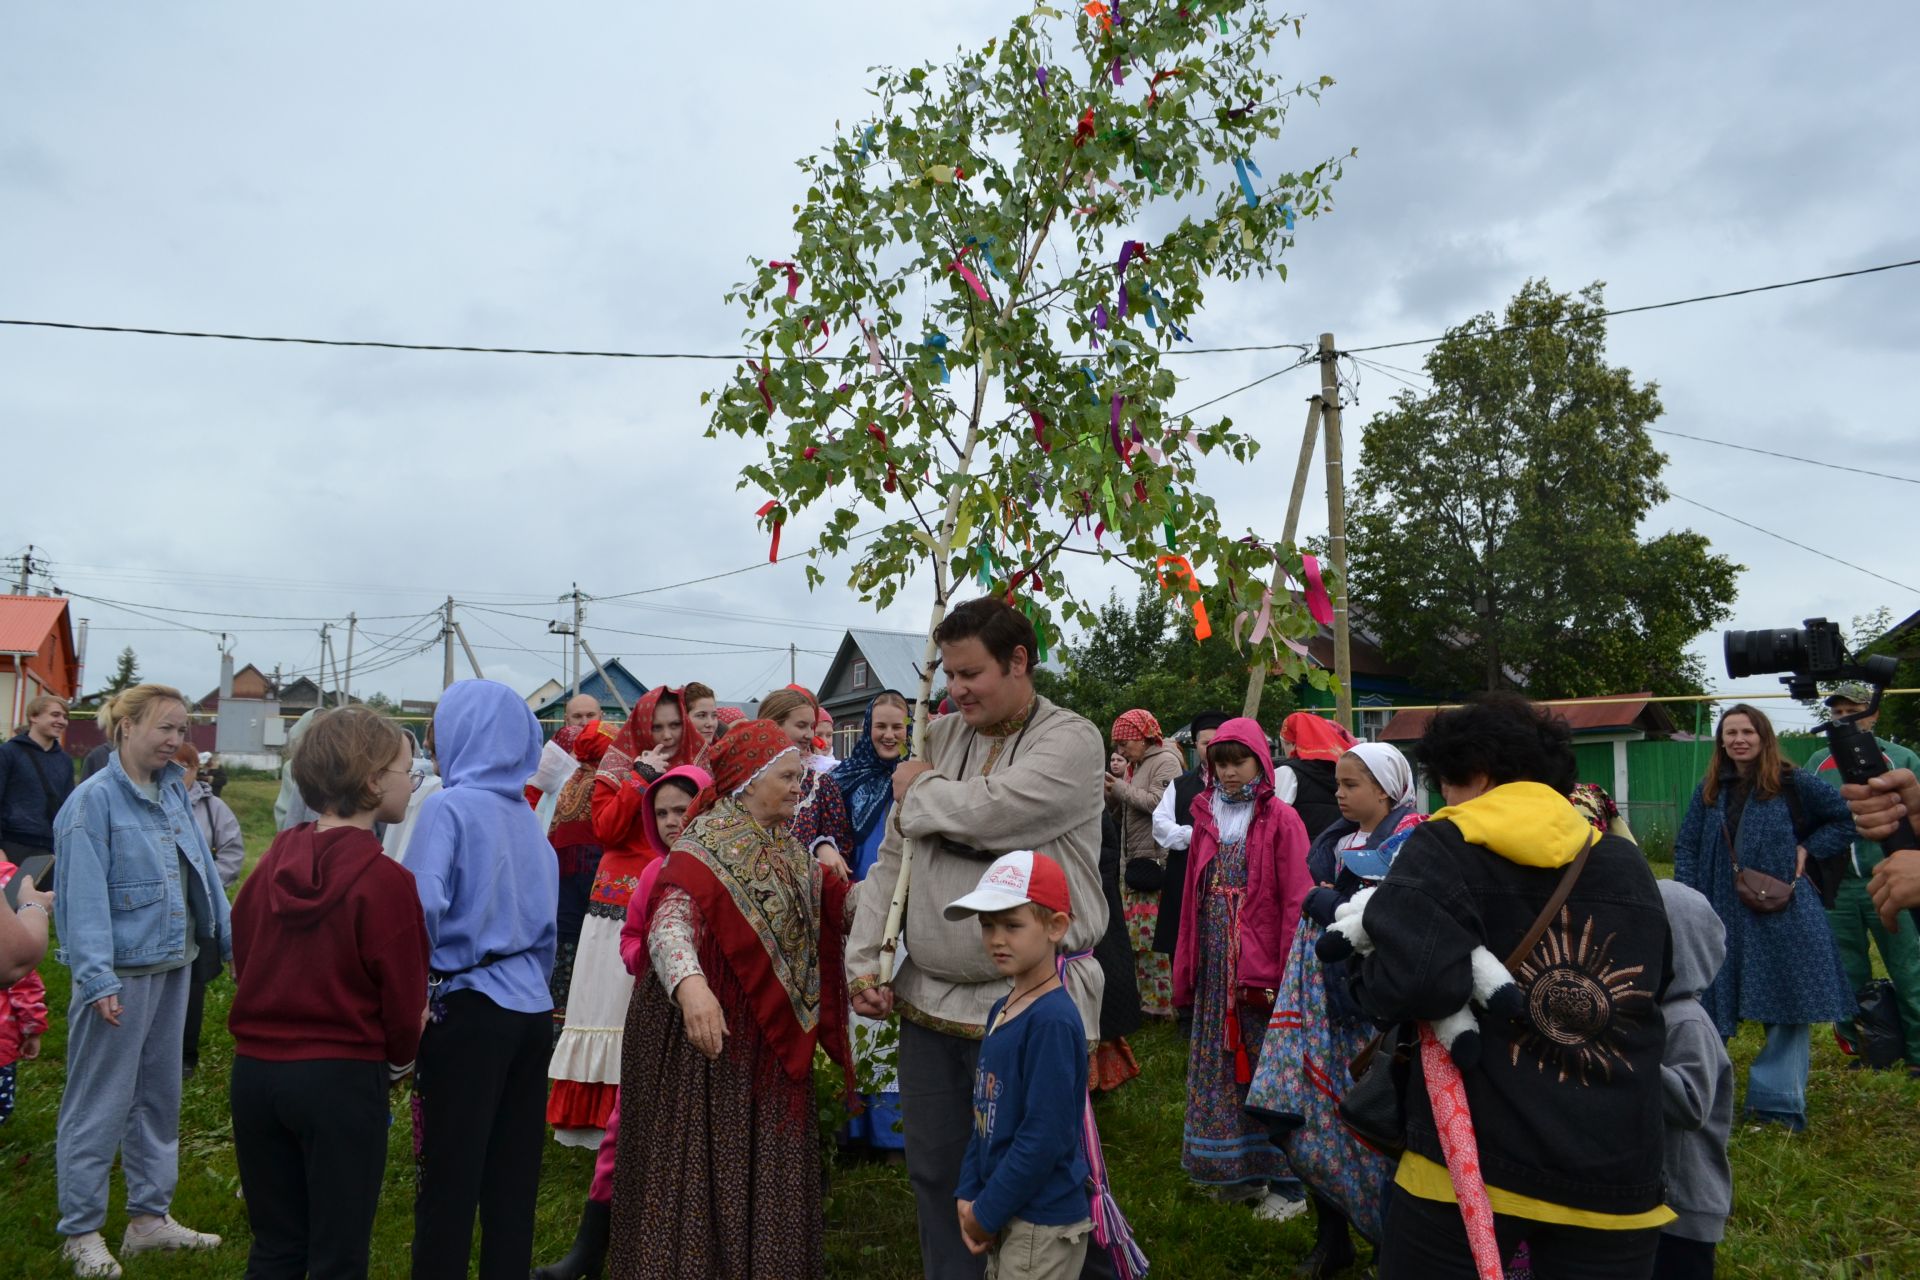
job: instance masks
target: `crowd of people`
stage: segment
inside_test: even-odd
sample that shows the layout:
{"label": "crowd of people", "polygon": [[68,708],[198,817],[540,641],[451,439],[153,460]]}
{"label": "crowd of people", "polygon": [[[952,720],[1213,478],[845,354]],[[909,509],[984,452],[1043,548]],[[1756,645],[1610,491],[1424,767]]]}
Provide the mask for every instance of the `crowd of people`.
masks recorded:
{"label": "crowd of people", "polygon": [[[1412,756],[1445,803],[1431,814],[1407,757],[1308,712],[1287,717],[1274,744],[1255,720],[1209,711],[1190,720],[1191,760],[1145,708],[1100,729],[1036,691],[1032,623],[997,599],[957,606],[936,632],[947,698],[918,734],[899,691],[875,696],[843,761],[817,698],[797,685],[768,693],[750,721],[698,684],[652,690],[615,726],[592,697],[574,698],[550,743],[518,694],[485,679],[451,685],[421,740],[364,707],[321,711],[297,725],[272,844],[247,876],[237,820],[199,776],[185,699],[157,683],[121,691],[99,713],[110,751],[80,784],[60,746],[67,708],[42,698],[0,754],[0,878],[17,875],[0,926],[0,1122],[48,1023],[37,963],[51,916],[73,985],[57,1146],[60,1248],[78,1277],[122,1274],[103,1230],[116,1158],[130,1218],[117,1253],[215,1249],[221,1239],[174,1220],[182,1078],[197,1065],[205,984],[232,965],[232,1132],[250,1229],[248,1277],[367,1275],[399,1081],[416,1162],[411,1265],[415,1277],[466,1277],[474,1259],[486,1280],[819,1276],[826,1252],[816,1067],[827,1060],[851,1116],[837,1142],[905,1163],[927,1280],[1135,1275],[1136,1243],[1105,1177],[1094,1099],[1140,1074],[1126,1037],[1154,1018],[1181,1027],[1188,1041],[1180,1166],[1195,1189],[1275,1223],[1313,1215],[1309,1277],[1340,1274],[1371,1244],[1381,1277],[1708,1276],[1733,1203],[1727,1148],[1737,1103],[1727,1043],[1743,1021],[1766,1028],[1743,1091],[1746,1122],[1804,1128],[1811,1026],[1852,1023],[1876,944],[1907,1015],[1908,1070],[1920,1075],[1920,872],[1870,843],[1920,818],[1919,760],[1885,742],[1890,773],[1867,787],[1835,788],[1824,757],[1794,768],[1758,709],[1729,706],[1676,841],[1673,879],[1659,882],[1607,794],[1579,781],[1566,723],[1512,694],[1434,714]],[[596,1151],[593,1179],[568,1254],[535,1269],[534,1211],[548,1138]],[[1865,710],[1863,690],[1841,688],[1836,714]]]}

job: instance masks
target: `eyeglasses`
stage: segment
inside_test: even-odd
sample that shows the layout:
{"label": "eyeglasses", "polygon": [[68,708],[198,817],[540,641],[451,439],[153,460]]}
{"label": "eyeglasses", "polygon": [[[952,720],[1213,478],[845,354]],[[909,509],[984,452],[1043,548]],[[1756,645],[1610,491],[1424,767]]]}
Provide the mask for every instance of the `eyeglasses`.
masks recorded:
{"label": "eyeglasses", "polygon": [[410,792],[418,792],[424,780],[424,774],[416,772],[410,768],[406,769],[387,768],[382,770],[383,773],[404,773],[410,778]]}

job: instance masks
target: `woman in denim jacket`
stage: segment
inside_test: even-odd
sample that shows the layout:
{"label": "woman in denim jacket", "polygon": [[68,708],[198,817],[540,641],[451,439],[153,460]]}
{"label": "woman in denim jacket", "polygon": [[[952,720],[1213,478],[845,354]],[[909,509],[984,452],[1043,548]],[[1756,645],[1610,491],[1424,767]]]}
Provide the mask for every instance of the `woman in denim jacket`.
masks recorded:
{"label": "woman in denim jacket", "polygon": [[193,820],[180,766],[172,758],[188,734],[189,714],[182,695],[170,687],[145,683],[117,694],[99,713],[99,723],[114,752],[106,768],[78,785],[56,820],[55,916],[60,944],[57,959],[71,967],[72,981],[66,1087],[59,1114],[56,1152],[63,1255],[80,1277],[118,1277],[122,1272],[100,1233],[108,1208],[109,1177],[117,1151],[123,1163],[129,1220],[121,1251],[217,1248],[220,1237],[190,1230],[168,1216],[177,1180],[182,1034],[194,966],[214,967],[231,956],[230,910],[210,851]]}

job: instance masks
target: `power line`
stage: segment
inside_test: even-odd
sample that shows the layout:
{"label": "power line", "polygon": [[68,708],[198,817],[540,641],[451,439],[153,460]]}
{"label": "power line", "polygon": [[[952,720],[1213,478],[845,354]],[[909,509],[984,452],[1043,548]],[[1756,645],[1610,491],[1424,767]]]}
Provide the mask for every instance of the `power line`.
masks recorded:
{"label": "power line", "polygon": [[1854,563],[1786,537],[1772,530],[1712,507],[1679,493],[1669,490],[1670,496],[1777,540],[1907,591],[1920,593],[1920,589],[1865,568]]}
{"label": "power line", "polygon": [[[606,350],[321,338],[12,318],[0,318],[2,326],[222,341],[406,351],[663,361],[685,360],[738,362],[762,357],[746,353]],[[1919,266],[1919,258],[1851,270],[1603,311],[1598,318],[1614,317],[1708,302]],[[1306,344],[1291,342],[1218,347],[1169,349],[1166,354],[1190,355],[1244,353],[1301,348]],[[1441,336],[1350,348],[1344,355],[1434,344],[1445,339]],[[1064,284],[1111,268],[1106,263],[1060,281]],[[1494,333],[1538,327],[1553,322],[1500,326]],[[773,360],[811,360],[814,356],[773,354]]]}
{"label": "power line", "polygon": [[[1920,265],[1920,258],[1844,271],[1635,306],[1610,309],[1585,318],[1607,318],[1673,308],[1873,274]],[[1352,355],[1382,350],[1438,344],[1448,335],[1434,337],[1401,341],[1346,349],[1342,354]],[[1552,320],[1533,323],[1504,325],[1487,332],[1502,333],[1550,326]]]}
{"label": "power line", "polygon": [[1848,466],[1817,459],[1806,458],[1775,451],[1663,428],[1647,427],[1650,432],[1791,461],[1802,464],[1912,484],[1920,484],[1920,479],[1896,474]]}
{"label": "power line", "polygon": [[1197,405],[1177,411],[1169,416],[1176,419],[1194,414],[1221,402],[1316,361],[1316,357],[1304,354],[1301,359],[1289,366],[1272,372]]}

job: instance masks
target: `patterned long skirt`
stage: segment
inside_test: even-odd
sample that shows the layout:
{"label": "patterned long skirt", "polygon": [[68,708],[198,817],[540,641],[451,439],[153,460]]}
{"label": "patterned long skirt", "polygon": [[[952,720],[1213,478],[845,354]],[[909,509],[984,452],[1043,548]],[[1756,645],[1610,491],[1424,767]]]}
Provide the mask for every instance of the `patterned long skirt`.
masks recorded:
{"label": "patterned long skirt", "polygon": [[1284,1148],[1293,1173],[1315,1192],[1338,1207],[1369,1242],[1379,1245],[1387,1190],[1393,1174],[1394,1161],[1361,1143],[1337,1116],[1338,1099],[1350,1083],[1348,1065],[1364,1047],[1371,1033],[1365,1024],[1332,1021],[1328,1016],[1324,971],[1313,949],[1324,930],[1310,919],[1302,917],[1247,1097],[1248,1105],[1300,1117],[1301,1125],[1285,1135]]}
{"label": "patterned long skirt", "polygon": [[1240,1054],[1257,1063],[1264,1031],[1262,1019],[1238,1004],[1235,964],[1240,900],[1246,885],[1246,863],[1243,843],[1224,845],[1201,876],[1198,920],[1200,931],[1188,1076],[1188,1101],[1182,1147],[1182,1164],[1192,1181],[1214,1186],[1275,1182],[1289,1177],[1287,1165],[1265,1128],[1244,1114],[1248,1086],[1236,1082],[1236,1062]]}
{"label": "patterned long skirt", "polygon": [[1136,972],[1142,1011],[1146,1016],[1166,1019],[1173,1017],[1171,957],[1153,949],[1161,896],[1159,891],[1143,892],[1133,890],[1122,881],[1121,894],[1130,945],[1135,954]]}
{"label": "patterned long skirt", "polygon": [[727,1033],[721,1056],[710,1062],[689,1043],[677,1008],[650,974],[637,983],[623,1039],[623,1100],[615,1175],[609,1273],[613,1280],[791,1280],[824,1274],[822,1179],[811,1082],[791,1080],[760,1032],[746,992],[723,964],[706,974],[726,1018]]}

